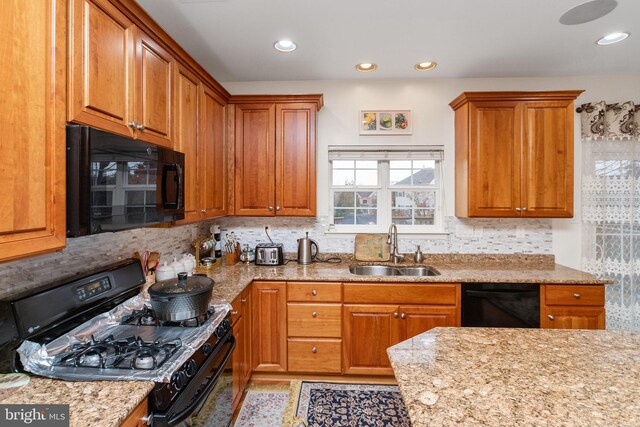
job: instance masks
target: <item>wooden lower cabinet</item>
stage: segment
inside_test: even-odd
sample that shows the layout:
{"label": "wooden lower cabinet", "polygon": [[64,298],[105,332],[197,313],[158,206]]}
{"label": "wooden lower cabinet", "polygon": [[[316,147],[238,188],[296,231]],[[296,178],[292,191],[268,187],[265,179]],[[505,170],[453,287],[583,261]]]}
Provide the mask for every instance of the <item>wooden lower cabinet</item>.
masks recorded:
{"label": "wooden lower cabinet", "polygon": [[399,337],[401,342],[436,327],[448,327],[459,326],[457,319],[457,311],[456,307],[442,306],[431,306],[408,305],[399,307],[400,319],[399,325],[400,329]]}
{"label": "wooden lower cabinet", "polygon": [[341,337],[341,330],[342,320],[341,316],[342,304],[317,304],[295,303],[289,303],[287,307],[288,329],[288,337]]}
{"label": "wooden lower cabinet", "polygon": [[338,339],[298,338],[289,338],[288,343],[288,372],[295,372],[330,373],[337,374],[341,374],[341,356],[342,340]]}
{"label": "wooden lower cabinet", "polygon": [[122,423],[119,427],[143,427],[148,426],[146,419],[148,412],[148,400],[146,397],[129,415]]}
{"label": "wooden lower cabinet", "polygon": [[233,333],[236,340],[236,347],[234,350],[232,358],[233,376],[232,395],[233,407],[235,408],[241,400],[242,394],[246,386],[251,375],[251,288],[247,287],[232,303],[231,319],[233,327]]}
{"label": "wooden lower cabinet", "polygon": [[252,367],[253,371],[274,372],[287,372],[287,309],[286,282],[253,282],[251,294],[252,320],[251,325]]}
{"label": "wooden lower cabinet", "polygon": [[400,331],[394,316],[398,314],[398,305],[372,305],[344,304],[343,309],[343,351],[344,373],[349,374],[376,375],[392,375],[392,371],[386,351],[387,348],[400,341]]}
{"label": "wooden lower cabinet", "polygon": [[605,298],[604,285],[540,285],[540,304],[541,308],[540,327],[558,329],[605,329]]}

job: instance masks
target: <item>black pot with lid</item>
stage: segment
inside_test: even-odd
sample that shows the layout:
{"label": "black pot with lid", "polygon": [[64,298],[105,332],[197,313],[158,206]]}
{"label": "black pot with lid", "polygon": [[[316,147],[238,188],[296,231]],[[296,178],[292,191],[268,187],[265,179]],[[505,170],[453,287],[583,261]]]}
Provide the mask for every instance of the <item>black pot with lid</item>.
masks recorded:
{"label": "black pot with lid", "polygon": [[157,316],[160,320],[169,321],[181,321],[197,317],[206,313],[209,307],[214,281],[206,276],[188,276],[187,273],[178,273],[178,277],[160,281],[153,285],[148,289],[151,305]]}

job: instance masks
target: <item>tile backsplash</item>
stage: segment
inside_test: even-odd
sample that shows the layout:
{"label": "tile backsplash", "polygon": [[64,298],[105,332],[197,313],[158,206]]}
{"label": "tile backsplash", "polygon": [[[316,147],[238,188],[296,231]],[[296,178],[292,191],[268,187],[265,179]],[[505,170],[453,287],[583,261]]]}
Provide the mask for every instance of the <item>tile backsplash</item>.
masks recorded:
{"label": "tile backsplash", "polygon": [[[207,235],[211,222],[168,228],[147,228],[68,239],[66,248],[58,252],[0,264],[0,298],[9,298],[13,295],[36,288],[44,284],[131,257],[134,251],[155,250],[162,254],[161,261],[171,261],[173,257],[186,252],[192,240],[197,237]],[[491,253],[552,254],[552,229],[550,220],[496,219],[460,219],[449,216],[446,221],[446,234],[426,237],[422,236],[400,235],[400,252],[413,252],[419,243],[424,253]],[[266,224],[273,240],[284,244],[286,252],[297,252],[297,239],[308,231],[310,237],[318,242],[321,253],[353,253],[354,241],[353,235],[325,234],[327,227],[327,218],[275,218],[227,217],[212,222],[222,225],[223,236],[233,230],[241,243],[254,246],[258,243],[268,241],[264,231]]]}

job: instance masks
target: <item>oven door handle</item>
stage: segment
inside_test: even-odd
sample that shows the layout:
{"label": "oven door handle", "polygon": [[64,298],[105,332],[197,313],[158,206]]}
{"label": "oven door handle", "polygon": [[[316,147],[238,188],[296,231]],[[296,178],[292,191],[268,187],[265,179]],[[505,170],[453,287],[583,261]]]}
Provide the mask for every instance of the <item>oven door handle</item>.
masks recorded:
{"label": "oven door handle", "polygon": [[[197,408],[202,405],[209,394],[215,386],[226,365],[231,357],[236,344],[235,337],[231,334],[227,339],[231,344],[220,366],[204,387],[198,391],[198,394],[194,401],[183,410],[175,415],[168,421],[168,425],[172,426],[183,420],[193,413],[195,408]],[[210,360],[216,357],[218,355],[214,352],[209,356]]]}

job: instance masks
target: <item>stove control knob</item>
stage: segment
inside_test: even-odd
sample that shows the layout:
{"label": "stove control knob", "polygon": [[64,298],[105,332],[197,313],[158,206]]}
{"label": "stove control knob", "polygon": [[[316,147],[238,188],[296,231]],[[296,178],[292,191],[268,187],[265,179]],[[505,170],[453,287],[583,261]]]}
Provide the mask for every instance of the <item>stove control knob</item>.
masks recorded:
{"label": "stove control knob", "polygon": [[196,372],[196,364],[195,360],[191,359],[190,360],[186,362],[184,368],[184,372],[186,373],[187,377],[192,377]]}
{"label": "stove control knob", "polygon": [[187,380],[187,376],[184,371],[179,371],[175,373],[174,373],[171,380],[171,383],[176,390],[180,390],[181,389],[186,385]]}
{"label": "stove control knob", "polygon": [[213,350],[212,344],[206,343],[201,347],[201,351],[206,355],[209,355]]}
{"label": "stove control knob", "polygon": [[226,330],[230,329],[231,325],[230,321],[226,319],[221,322],[221,326]]}
{"label": "stove control knob", "polygon": [[223,325],[221,324],[216,328],[215,333],[216,337],[219,338],[223,337],[226,331]]}

